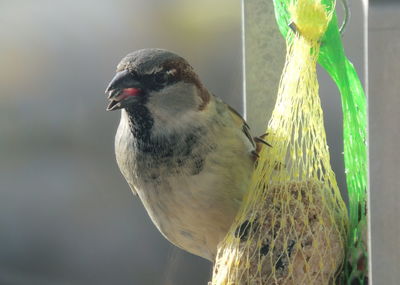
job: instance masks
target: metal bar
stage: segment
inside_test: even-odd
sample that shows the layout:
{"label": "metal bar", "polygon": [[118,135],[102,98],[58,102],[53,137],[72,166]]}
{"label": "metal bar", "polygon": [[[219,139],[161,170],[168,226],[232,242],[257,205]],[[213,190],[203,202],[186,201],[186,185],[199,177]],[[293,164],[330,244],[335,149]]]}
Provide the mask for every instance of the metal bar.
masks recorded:
{"label": "metal bar", "polygon": [[368,60],[370,68],[368,77],[369,85],[369,134],[370,154],[370,190],[371,248],[371,266],[372,280],[374,284],[399,284],[400,276],[400,224],[399,220],[400,214],[400,181],[399,177],[400,155],[398,148],[400,144],[400,97],[399,93],[400,87],[399,75],[400,71],[400,3],[387,1],[383,2],[371,1],[369,8]]}
{"label": "metal bar", "polygon": [[242,1],[243,13],[243,19],[244,75],[244,103],[245,116],[252,129],[253,134],[258,135],[262,134],[265,130],[267,122],[271,115],[275,103],[278,86],[285,59],[285,43],[278,29],[275,18],[273,4],[273,0],[246,0]]}

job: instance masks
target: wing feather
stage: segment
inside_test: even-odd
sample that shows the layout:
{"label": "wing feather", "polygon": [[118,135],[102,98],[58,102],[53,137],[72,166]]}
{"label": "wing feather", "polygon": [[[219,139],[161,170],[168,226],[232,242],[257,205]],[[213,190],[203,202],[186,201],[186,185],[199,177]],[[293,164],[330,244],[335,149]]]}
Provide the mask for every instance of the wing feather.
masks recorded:
{"label": "wing feather", "polygon": [[234,122],[242,129],[242,131],[248,139],[251,144],[252,144],[254,148],[256,148],[256,144],[250,132],[250,128],[246,121],[243,118],[235,109],[230,106],[226,104]]}

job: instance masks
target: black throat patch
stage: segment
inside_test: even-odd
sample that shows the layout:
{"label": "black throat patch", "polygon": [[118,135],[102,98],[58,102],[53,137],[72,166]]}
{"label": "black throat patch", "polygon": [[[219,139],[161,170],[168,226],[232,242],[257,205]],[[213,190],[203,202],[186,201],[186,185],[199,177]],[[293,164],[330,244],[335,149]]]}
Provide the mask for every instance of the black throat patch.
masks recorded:
{"label": "black throat patch", "polygon": [[[206,134],[206,128],[193,128],[191,131],[184,134],[180,133],[173,133],[163,136],[152,137],[152,131],[154,124],[154,120],[149,110],[145,105],[145,101],[128,107],[126,110],[128,114],[130,129],[135,139],[134,146],[137,150],[137,159],[144,162],[148,166],[156,168],[163,166],[167,168],[171,173],[178,173],[183,171],[187,171],[192,175],[196,175],[202,170],[204,162],[206,156],[215,146],[210,145],[205,147],[202,143],[202,149],[198,149],[199,142]],[[159,172],[156,176],[160,174]]]}
{"label": "black throat patch", "polygon": [[143,147],[143,144],[150,141],[151,133],[154,123],[154,121],[149,110],[145,105],[148,99],[144,98],[140,101],[126,107],[126,111],[128,115],[129,119],[129,123],[130,129],[134,137],[138,143],[138,147]]}

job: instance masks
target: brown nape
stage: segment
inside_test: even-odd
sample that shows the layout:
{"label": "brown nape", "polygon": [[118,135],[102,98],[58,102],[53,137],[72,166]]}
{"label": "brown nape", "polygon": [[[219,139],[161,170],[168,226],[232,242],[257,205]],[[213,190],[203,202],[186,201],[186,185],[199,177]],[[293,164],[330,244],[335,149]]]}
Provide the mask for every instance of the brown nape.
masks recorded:
{"label": "brown nape", "polygon": [[199,111],[203,111],[206,107],[210,100],[210,95],[207,89],[203,87],[203,88],[199,90],[201,90],[200,95],[201,100],[202,98],[202,103],[200,104],[198,109]]}
{"label": "brown nape", "polygon": [[165,70],[175,70],[174,76],[177,81],[181,81],[185,82],[192,83],[197,86],[200,91],[199,95],[203,102],[199,105],[199,111],[204,110],[210,100],[210,95],[208,91],[201,82],[198,76],[193,69],[191,65],[187,63],[184,59],[180,60],[176,58],[175,60],[171,60],[164,62],[163,66]]}

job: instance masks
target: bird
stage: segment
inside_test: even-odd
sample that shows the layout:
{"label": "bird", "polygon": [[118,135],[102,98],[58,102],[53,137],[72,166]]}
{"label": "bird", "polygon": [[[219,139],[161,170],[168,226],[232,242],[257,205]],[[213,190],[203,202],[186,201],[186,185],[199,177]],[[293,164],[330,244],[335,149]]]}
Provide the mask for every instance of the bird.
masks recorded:
{"label": "bird", "polygon": [[258,155],[260,139],[252,138],[248,125],[239,113],[210,92],[203,84],[191,65],[182,57],[168,50],[153,48],[148,48],[135,51],[124,57],[117,66],[116,73],[106,89],[109,101],[107,111],[121,110],[121,116],[115,138],[115,154],[118,167],[134,194],[138,196],[152,221],[164,237],[173,244],[186,251],[214,262],[217,252],[218,244],[223,240],[233,222],[245,195]]}

